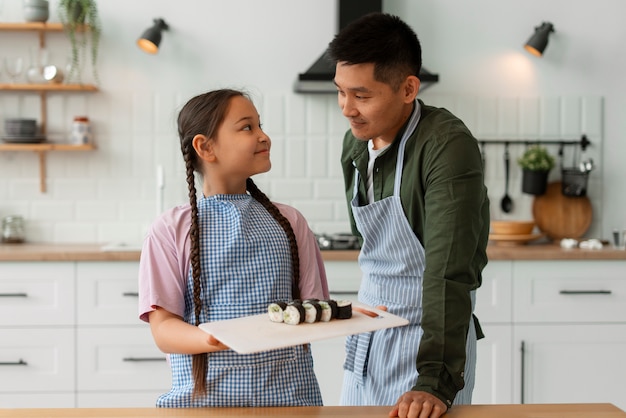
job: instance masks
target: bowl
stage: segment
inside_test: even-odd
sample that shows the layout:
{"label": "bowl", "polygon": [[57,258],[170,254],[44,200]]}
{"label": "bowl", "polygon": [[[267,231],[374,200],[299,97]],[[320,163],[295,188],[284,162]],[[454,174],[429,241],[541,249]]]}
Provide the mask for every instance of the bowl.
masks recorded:
{"label": "bowl", "polygon": [[535,225],[535,221],[491,221],[491,234],[496,235],[527,235],[531,234],[533,230]]}
{"label": "bowl", "polygon": [[32,136],[36,135],[37,131],[37,123],[36,119],[12,118],[7,118],[4,122],[5,133],[10,136]]}

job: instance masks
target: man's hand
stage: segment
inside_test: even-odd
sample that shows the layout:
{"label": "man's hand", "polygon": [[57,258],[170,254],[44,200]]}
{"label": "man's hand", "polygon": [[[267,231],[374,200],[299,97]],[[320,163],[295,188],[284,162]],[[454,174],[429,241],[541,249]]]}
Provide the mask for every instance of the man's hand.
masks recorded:
{"label": "man's hand", "polygon": [[392,410],[389,414],[389,417],[410,418],[438,418],[444,414],[447,410],[447,406],[440,399],[429,393],[421,391],[409,391],[401,396]]}

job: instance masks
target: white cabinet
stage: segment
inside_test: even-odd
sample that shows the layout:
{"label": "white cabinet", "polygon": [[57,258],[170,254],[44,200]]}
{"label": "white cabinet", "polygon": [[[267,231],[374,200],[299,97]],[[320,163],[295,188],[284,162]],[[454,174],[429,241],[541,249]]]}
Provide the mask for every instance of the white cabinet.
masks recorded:
{"label": "white cabinet", "polygon": [[576,325],[516,325],[514,329],[514,344],[520,354],[516,356],[513,375],[515,403],[611,403],[626,411],[626,384],[623,379],[626,374],[626,362],[624,358],[626,351],[626,324],[578,324]]}
{"label": "white cabinet", "polygon": [[626,410],[626,383],[623,378],[626,373],[626,363],[623,358],[626,351],[626,262],[608,261],[573,261],[567,262],[545,261],[516,263],[513,272],[514,291],[515,297],[513,335],[517,353],[513,370],[514,398],[515,403],[608,402]]}
{"label": "white cabinet", "polygon": [[59,407],[73,406],[75,393],[75,358],[74,329],[73,324],[75,319],[74,298],[74,264],[66,262],[34,263],[17,262],[2,262],[0,269],[0,404],[14,408],[52,405]]}
{"label": "white cabinet", "polygon": [[626,350],[626,264],[623,260],[515,261],[491,261],[484,273],[484,283],[479,291],[476,311],[483,325],[486,337],[478,342],[477,375],[473,403],[566,403],[609,402],[626,409],[626,384],[622,378],[626,373],[624,357]]}
{"label": "white cabinet", "polygon": [[0,263],[0,404],[7,407],[154,407],[157,397],[171,388],[171,373],[164,354],[160,352],[154,343],[148,325],[138,320],[138,262],[4,262]]}
{"label": "white cabinet", "polygon": [[[339,404],[343,380],[343,365],[345,357],[345,337],[339,337],[318,341],[311,343],[314,362],[314,369],[319,383],[324,406],[334,406]],[[347,299],[356,301],[358,297],[358,290],[361,278],[361,271],[356,261],[326,261],[325,265],[331,299]]]}
{"label": "white cabinet", "polygon": [[139,266],[137,262],[78,262],[77,267],[77,383],[78,405],[82,407],[94,407],[111,406],[111,399],[115,399],[115,406],[134,407],[155,407],[157,396],[168,391],[171,385],[171,373],[164,354],[158,350],[152,338],[149,326],[138,319],[138,272]]}
{"label": "white cabinet", "polygon": [[472,400],[473,404],[512,404],[512,382],[511,378],[512,366],[512,312],[513,308],[512,299],[512,261],[490,261],[483,272],[483,283],[476,293],[476,302],[475,313],[481,324],[485,337],[477,342],[476,378]]}

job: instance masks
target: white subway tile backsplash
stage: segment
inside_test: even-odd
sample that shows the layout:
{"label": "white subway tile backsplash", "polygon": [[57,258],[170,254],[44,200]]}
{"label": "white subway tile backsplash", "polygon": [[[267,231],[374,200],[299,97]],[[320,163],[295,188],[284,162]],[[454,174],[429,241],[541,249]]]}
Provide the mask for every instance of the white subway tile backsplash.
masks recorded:
{"label": "white subway tile backsplash", "polygon": [[[72,118],[78,113],[90,116],[97,149],[89,152],[56,152],[47,154],[48,193],[39,193],[38,155],[32,153],[0,152],[0,215],[15,213],[24,215],[29,223],[29,239],[62,242],[140,242],[157,213],[156,168],[159,164],[164,169],[165,187],[163,193],[164,209],[188,202],[185,174],[176,127],[176,117],[181,107],[193,94],[177,91],[157,93],[104,90],[91,94],[49,94],[48,129],[54,141],[65,141]],[[292,205],[304,213],[313,231],[329,233],[350,231],[340,163],[342,141],[349,124],[341,113],[335,95],[302,95],[290,93],[270,93],[253,95],[265,130],[272,139],[272,171],[254,177],[256,183],[272,200]],[[603,98],[598,96],[562,97],[482,97],[449,95],[430,95],[426,103],[445,107],[461,118],[479,140],[510,139],[511,166],[509,191],[514,201],[514,211],[508,215],[500,212],[499,203],[504,191],[503,145],[488,144],[484,148],[486,160],[485,175],[494,219],[532,219],[532,196],[521,193],[521,172],[515,160],[526,147],[516,141],[557,139],[576,140],[585,132],[593,144],[583,153],[576,147],[565,147],[559,164],[572,165],[582,158],[593,158],[598,168],[590,175],[589,194],[596,207],[601,206],[602,164],[601,157]],[[0,117],[38,115],[39,104],[37,95],[7,93],[0,96]],[[558,168],[550,172],[550,181],[559,181],[561,174]],[[594,220],[590,234],[599,229],[601,220]],[[559,150],[558,145],[547,145],[556,158]]]}

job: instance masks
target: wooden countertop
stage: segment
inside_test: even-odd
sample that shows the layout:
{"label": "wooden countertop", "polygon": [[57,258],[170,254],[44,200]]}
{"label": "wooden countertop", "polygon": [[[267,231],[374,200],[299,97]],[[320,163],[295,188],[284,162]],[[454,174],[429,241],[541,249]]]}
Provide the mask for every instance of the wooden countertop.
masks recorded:
{"label": "wooden countertop", "polygon": [[[132,247],[121,249],[102,251],[103,245],[95,244],[57,244],[35,243],[25,243],[21,244],[0,244],[0,261],[138,261],[140,256],[140,249]],[[607,246],[600,250],[570,249],[563,249],[557,244],[531,244],[514,246],[494,245],[488,245],[487,253],[490,260],[626,260],[626,250],[617,250]],[[343,251],[322,251],[322,256],[325,261],[357,261],[358,251],[351,250]]]}
{"label": "wooden countertop", "polygon": [[[33,409],[0,409],[0,417],[5,418],[144,418],[164,417],[171,418],[206,417],[230,417],[235,418],[254,417],[299,416],[303,417],[364,418],[386,418],[390,410],[388,406],[366,407],[289,407],[267,408],[196,408],[180,409],[158,408],[97,408],[49,409],[45,408]],[[479,405],[455,406],[443,417],[450,418],[608,418],[626,418],[626,413],[611,404],[544,404],[530,405]]]}

